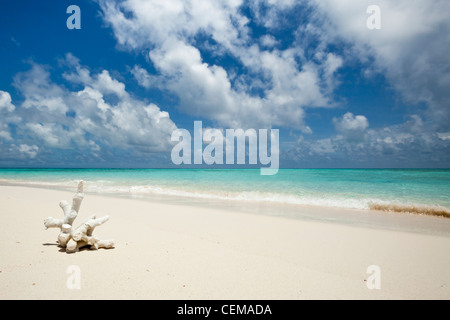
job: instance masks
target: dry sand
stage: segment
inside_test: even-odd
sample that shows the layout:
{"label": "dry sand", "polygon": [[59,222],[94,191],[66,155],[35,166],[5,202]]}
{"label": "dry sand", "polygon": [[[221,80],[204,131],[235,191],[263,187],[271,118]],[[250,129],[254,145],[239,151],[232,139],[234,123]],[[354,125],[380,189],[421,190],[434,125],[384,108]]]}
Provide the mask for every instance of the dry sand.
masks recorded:
{"label": "dry sand", "polygon": [[[201,207],[157,203],[139,200],[106,197],[86,194],[75,227],[91,214],[99,216],[110,215],[110,221],[96,229],[95,234],[106,239],[113,238],[117,241],[115,249],[92,251],[88,250],[66,255],[56,244],[58,229],[44,230],[43,221],[47,216],[63,217],[58,204],[61,199],[71,200],[73,193],[67,192],[24,187],[0,186],[0,299],[450,299],[450,236],[426,234],[358,227],[335,223],[317,222],[266,216]],[[369,265],[378,265],[381,271],[381,289],[369,290],[366,285],[370,275],[366,272]],[[81,273],[81,289],[69,289],[66,284],[70,274],[65,272],[72,265],[78,266]],[[450,228],[449,219],[433,218],[440,224],[446,224]]]}

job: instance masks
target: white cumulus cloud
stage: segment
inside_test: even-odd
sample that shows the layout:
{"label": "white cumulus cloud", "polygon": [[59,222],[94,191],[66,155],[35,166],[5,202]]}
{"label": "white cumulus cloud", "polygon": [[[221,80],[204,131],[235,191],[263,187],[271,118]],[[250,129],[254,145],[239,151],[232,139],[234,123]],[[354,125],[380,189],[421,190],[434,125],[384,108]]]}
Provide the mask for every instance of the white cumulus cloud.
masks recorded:
{"label": "white cumulus cloud", "polygon": [[[306,108],[317,107],[329,107],[334,106],[329,96],[333,90],[334,82],[334,73],[341,65],[341,59],[335,55],[324,55],[305,60],[304,49],[294,41],[284,50],[275,49],[276,39],[270,34],[264,35],[259,42],[252,39],[248,25],[250,19],[240,10],[245,3],[239,0],[208,1],[204,0],[145,1],[140,0],[117,1],[99,1],[105,21],[111,26],[119,45],[129,50],[148,50],[150,61],[159,73],[151,76],[141,68],[134,67],[132,71],[138,82],[145,87],[150,87],[152,83],[158,82],[178,97],[180,110],[193,116],[203,117],[215,121],[220,125],[232,127],[263,127],[278,126],[298,129],[304,132],[312,132],[304,120]],[[237,62],[233,65],[229,64],[208,63],[203,55],[205,51],[215,56],[229,55]],[[282,10],[290,10],[296,1],[268,2],[267,5]],[[249,71],[246,75],[233,70],[237,65]],[[155,76],[159,76],[160,81],[155,81]],[[203,40],[197,42],[196,37]]]}
{"label": "white cumulus cloud", "polygon": [[[425,103],[428,107],[426,114],[427,119],[438,129],[446,130],[450,129],[450,109],[447,104],[450,99],[450,56],[448,52],[450,45],[450,20],[447,15],[450,10],[450,2],[446,0],[425,1],[417,0],[398,0],[394,1],[380,0],[308,0],[315,8],[317,19],[316,24],[312,23],[314,31],[319,34],[324,43],[335,43],[339,41],[344,41],[351,45],[352,49],[348,51],[347,59],[359,59],[366,62],[373,58],[374,63],[369,65],[366,74],[370,75],[374,72],[379,72],[383,74],[406,102],[414,104]],[[376,5],[380,7],[381,29],[377,30],[371,30],[367,28],[366,21],[369,17],[366,11],[369,5]]]}
{"label": "white cumulus cloud", "polygon": [[[33,159],[51,149],[68,150],[78,150],[96,157],[110,157],[114,150],[131,151],[130,155],[141,156],[148,153],[167,151],[171,148],[170,136],[176,126],[170,118],[169,113],[160,109],[157,105],[134,98],[127,91],[124,83],[112,77],[107,69],[92,74],[89,69],[81,64],[77,58],[69,53],[61,64],[66,68],[63,76],[67,81],[82,87],[78,90],[72,90],[63,85],[53,82],[46,67],[33,62],[30,70],[17,75],[14,80],[15,87],[25,97],[23,101],[8,119],[16,124],[15,144],[10,146],[9,153],[18,155],[22,154]],[[15,109],[8,92],[0,91],[0,113],[3,115]],[[7,141],[12,139],[3,117],[0,121],[0,139]],[[59,156],[65,156],[63,151]]]}

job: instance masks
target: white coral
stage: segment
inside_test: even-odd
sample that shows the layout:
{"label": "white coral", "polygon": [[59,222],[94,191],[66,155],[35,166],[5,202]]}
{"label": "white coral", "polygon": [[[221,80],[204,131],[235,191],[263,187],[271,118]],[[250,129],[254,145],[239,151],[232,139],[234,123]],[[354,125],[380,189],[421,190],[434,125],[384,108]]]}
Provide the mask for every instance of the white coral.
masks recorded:
{"label": "white coral", "polygon": [[109,216],[98,218],[92,216],[77,228],[73,229],[72,225],[77,215],[84,197],[83,188],[84,183],[81,180],[78,185],[78,189],[77,194],[74,195],[72,205],[71,206],[64,200],[59,203],[64,213],[64,219],[57,219],[49,217],[44,220],[44,225],[46,229],[51,228],[60,228],[61,231],[58,237],[58,242],[61,247],[65,248],[67,253],[72,253],[76,252],[81,248],[87,246],[91,249],[106,248],[114,248],[114,240],[100,240],[96,237],[93,234],[94,229],[109,220]]}

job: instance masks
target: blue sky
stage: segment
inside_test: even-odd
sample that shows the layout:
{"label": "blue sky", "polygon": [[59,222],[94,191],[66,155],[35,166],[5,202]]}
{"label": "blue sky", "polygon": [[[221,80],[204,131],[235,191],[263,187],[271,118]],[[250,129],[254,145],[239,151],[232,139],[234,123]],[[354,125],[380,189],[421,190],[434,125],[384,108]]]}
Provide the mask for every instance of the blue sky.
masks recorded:
{"label": "blue sky", "polygon": [[[3,4],[0,18],[0,167],[170,167],[171,133],[179,127],[192,131],[194,120],[202,120],[205,128],[280,128],[280,166],[288,167],[450,167],[450,59],[447,53],[450,48],[450,23],[446,15],[450,8],[449,1],[280,0],[262,0],[246,1],[236,0],[204,1],[200,0],[50,1],[19,1]],[[74,4],[81,8],[81,30],[70,30],[66,27],[67,7]],[[381,8],[381,30],[367,29],[367,7],[374,4]]]}

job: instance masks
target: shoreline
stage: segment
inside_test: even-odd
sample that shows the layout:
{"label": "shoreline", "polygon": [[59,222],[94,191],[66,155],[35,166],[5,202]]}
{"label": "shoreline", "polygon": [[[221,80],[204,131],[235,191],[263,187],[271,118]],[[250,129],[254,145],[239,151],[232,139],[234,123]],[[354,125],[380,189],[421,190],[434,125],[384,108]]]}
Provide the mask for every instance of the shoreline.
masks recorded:
{"label": "shoreline", "polygon": [[[85,191],[85,195],[90,195],[111,198],[117,198],[172,205],[180,205],[192,207],[212,208],[243,213],[277,217],[287,219],[333,223],[385,230],[399,231],[437,235],[450,236],[450,219],[442,216],[421,214],[420,213],[367,209],[346,208],[303,204],[282,203],[266,201],[227,199],[221,199],[155,194],[137,194],[121,192],[115,193],[92,191]],[[19,182],[11,182],[0,179],[0,187],[19,187],[67,192],[72,192],[73,187],[67,187],[34,183],[30,184]]]}
{"label": "shoreline", "polygon": [[[115,249],[79,252],[71,255],[60,251],[56,244],[57,229],[44,230],[43,221],[47,216],[62,217],[59,200],[70,200],[74,192],[22,187],[0,186],[0,198],[2,221],[0,228],[0,299],[288,299],[450,299],[450,257],[450,237],[446,236],[386,230],[319,221],[280,218],[275,216],[242,213],[224,209],[161,203],[89,194],[85,196],[76,225],[92,214],[109,215],[111,220],[94,232],[101,237],[116,239]],[[370,265],[380,265],[382,277],[380,290],[369,290],[366,285],[369,275],[365,272]],[[81,290],[67,289],[67,268],[73,264],[81,268]]]}
{"label": "shoreline", "polygon": [[372,210],[384,212],[412,213],[423,215],[450,217],[450,201],[449,194],[450,170],[400,169],[396,170],[378,169],[344,169],[281,169],[279,174],[269,179],[262,179],[256,169],[231,169],[227,170],[215,169],[199,169],[178,170],[174,175],[173,170],[155,169],[82,169],[78,170],[66,169],[27,170],[11,169],[0,170],[0,181],[16,183],[26,185],[39,185],[56,189],[71,190],[80,179],[87,181],[87,190],[100,194],[108,193],[129,195],[135,197],[147,197],[153,200],[160,197],[169,202],[174,198],[189,199],[193,202],[222,201],[241,201],[252,203],[276,204],[364,210]]}

